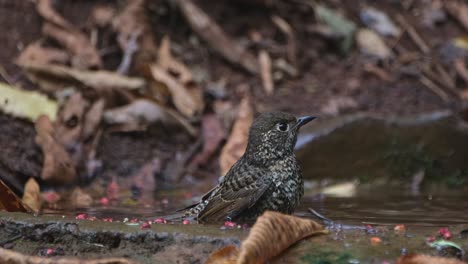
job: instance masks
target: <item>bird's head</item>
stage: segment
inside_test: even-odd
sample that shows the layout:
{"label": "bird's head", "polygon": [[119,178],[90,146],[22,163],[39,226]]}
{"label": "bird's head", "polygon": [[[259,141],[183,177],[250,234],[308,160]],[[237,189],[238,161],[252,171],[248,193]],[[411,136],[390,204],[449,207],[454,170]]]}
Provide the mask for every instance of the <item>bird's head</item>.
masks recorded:
{"label": "bird's head", "polygon": [[249,134],[248,144],[246,152],[248,158],[262,163],[266,163],[283,158],[287,155],[292,155],[297,139],[297,135],[300,127],[306,124],[316,117],[308,116],[297,118],[290,114],[282,112],[269,112],[261,115],[256,119],[254,121],[250,129]]}

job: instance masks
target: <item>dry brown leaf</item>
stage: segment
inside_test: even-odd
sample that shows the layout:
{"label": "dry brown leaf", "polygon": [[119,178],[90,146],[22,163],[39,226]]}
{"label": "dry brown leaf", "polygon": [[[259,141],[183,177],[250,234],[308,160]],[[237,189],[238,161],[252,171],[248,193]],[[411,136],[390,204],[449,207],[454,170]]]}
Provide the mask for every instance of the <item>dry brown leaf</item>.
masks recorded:
{"label": "dry brown leaf", "polygon": [[100,67],[102,64],[101,59],[98,52],[85,35],[77,29],[57,12],[53,7],[53,2],[50,0],[39,0],[36,7],[38,12],[47,22],[44,23],[42,30],[44,34],[53,38],[68,50],[72,56],[72,65],[77,68],[82,69]]}
{"label": "dry brown leaf", "polygon": [[41,147],[44,157],[43,166],[41,174],[41,178],[45,181],[64,184],[74,182],[76,175],[76,173],[74,165],[69,155],[63,147],[63,146],[58,143],[54,136],[54,129],[52,124],[47,116],[40,116],[35,123],[36,134],[37,133],[35,140],[37,144]]}
{"label": "dry brown leaf", "polygon": [[22,64],[19,65],[27,71],[31,80],[38,83],[43,88],[52,87],[45,90],[52,91],[71,85],[75,85],[79,83],[92,88],[98,91],[109,89],[127,89],[131,90],[143,88],[145,85],[144,79],[135,77],[128,77],[115,73],[103,70],[97,71],[78,70],[69,67],[49,64],[30,63]]}
{"label": "dry brown leaf", "polygon": [[41,257],[24,255],[20,253],[11,250],[5,249],[0,247],[0,263],[19,264],[82,264],[137,264],[137,262],[123,258],[110,258],[90,260],[84,260],[79,258],[67,257],[56,257],[52,258],[48,257]]}
{"label": "dry brown leaf", "polygon": [[66,52],[59,49],[47,47],[43,47],[41,43],[38,41],[30,44],[23,50],[19,56],[16,61],[17,64],[38,63],[44,64],[53,63],[59,63],[66,64],[69,60],[69,56]]}
{"label": "dry brown leaf", "polygon": [[259,74],[259,69],[258,62],[254,56],[238,43],[229,37],[216,22],[212,19],[201,9],[190,0],[177,0],[176,2],[190,25],[194,31],[216,51],[224,57],[225,59],[234,64],[242,66],[245,70],[253,74]]}
{"label": "dry brown leaf", "polygon": [[158,65],[151,65],[151,71],[152,77],[157,81],[166,85],[171,93],[174,104],[179,111],[181,113],[188,117],[192,117],[203,110],[203,103],[200,96],[195,96],[189,92],[186,86],[185,86],[173,77],[162,68]]}
{"label": "dry brown leaf", "polygon": [[24,191],[22,199],[23,204],[33,211],[34,213],[38,213],[41,209],[43,202],[42,195],[41,197],[40,189],[39,185],[34,178],[30,178],[26,183],[24,189]]}
{"label": "dry brown leaf", "polygon": [[87,37],[82,33],[78,31],[69,31],[56,26],[50,23],[44,23],[42,30],[43,34],[50,37],[54,39],[61,44],[64,48],[68,50],[72,56],[72,64],[75,68],[79,69],[100,68],[102,65],[101,59],[98,52]]}
{"label": "dry brown leaf", "polygon": [[239,251],[237,247],[233,245],[229,245],[219,249],[211,254],[205,263],[206,264],[235,264],[239,254]]}
{"label": "dry brown leaf", "polygon": [[100,99],[94,103],[86,113],[85,115],[83,127],[82,136],[81,138],[85,140],[92,136],[94,134],[95,134],[101,122],[104,110],[105,105],[105,101],[104,99]]}
{"label": "dry brown leaf", "polygon": [[168,36],[164,36],[161,43],[158,54],[158,65],[165,70],[170,73],[176,76],[179,81],[183,84],[187,84],[193,81],[192,74],[191,72],[185,65],[174,58],[173,57],[170,50],[170,40]]}
{"label": "dry brown leaf", "polygon": [[277,212],[267,211],[257,219],[248,236],[243,242],[236,264],[264,263],[268,260],[280,254],[286,249],[298,241],[312,235],[321,234],[325,233],[323,226],[311,220],[283,214]]}
{"label": "dry brown leaf", "polygon": [[0,179],[0,210],[5,210],[11,212],[25,212],[27,211],[25,207],[23,205],[21,199],[19,199],[13,191]]}
{"label": "dry brown leaf", "polygon": [[250,97],[245,97],[241,102],[239,106],[237,117],[232,129],[231,133],[226,143],[221,152],[220,161],[221,175],[225,175],[232,166],[244,153],[247,145],[248,139],[248,132],[251,125],[253,121],[253,110],[250,104]]}
{"label": "dry brown leaf", "polygon": [[93,201],[92,197],[87,193],[82,190],[81,188],[77,187],[71,192],[70,197],[70,205],[74,208],[86,208],[92,205]]}
{"label": "dry brown leaf", "polygon": [[272,66],[271,59],[267,51],[263,50],[261,50],[259,54],[259,59],[258,57],[260,68],[263,87],[266,93],[269,95],[273,94],[274,89],[274,85],[272,77]]}
{"label": "dry brown leaf", "polygon": [[468,5],[463,1],[455,1],[451,0],[453,1],[443,1],[444,3],[445,8],[449,14],[459,21],[459,23],[466,29],[464,30],[468,30]]}
{"label": "dry brown leaf", "polygon": [[209,160],[218,148],[220,144],[225,137],[225,131],[223,126],[221,122],[215,114],[211,113],[203,116],[202,119],[202,129],[203,143],[203,147],[202,151],[195,156],[192,160],[189,166],[190,168],[194,168],[205,165]]}
{"label": "dry brown leaf", "polygon": [[84,114],[88,104],[86,100],[82,97],[81,93],[78,92],[71,95],[59,113],[58,118],[55,124],[54,129],[54,134],[59,143],[67,149],[72,149],[79,144],[81,140],[83,124]]}
{"label": "dry brown leaf", "polygon": [[104,27],[110,24],[111,24],[112,20],[114,17],[116,12],[115,8],[111,5],[105,4],[99,4],[94,6],[91,15],[91,19],[93,23],[100,27]]}
{"label": "dry brown leaf", "polygon": [[121,107],[115,108],[105,111],[104,115],[104,119],[107,123],[116,125],[117,124],[137,124],[137,125],[153,123],[157,121],[168,122],[170,119],[167,113],[164,108],[152,101],[144,99],[139,99],[129,104]]}
{"label": "dry brown leaf", "polygon": [[400,257],[397,261],[397,264],[460,264],[467,263],[456,259],[450,258],[448,258],[438,257],[420,254],[411,254],[409,255]]}

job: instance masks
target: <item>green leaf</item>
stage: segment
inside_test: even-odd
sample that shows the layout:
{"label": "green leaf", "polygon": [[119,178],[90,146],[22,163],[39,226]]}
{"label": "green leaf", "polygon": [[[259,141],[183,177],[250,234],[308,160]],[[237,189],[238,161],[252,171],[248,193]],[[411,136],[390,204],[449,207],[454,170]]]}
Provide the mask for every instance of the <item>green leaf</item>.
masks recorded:
{"label": "green leaf", "polygon": [[33,91],[27,91],[16,88],[5,83],[0,83],[0,111],[14,116],[28,119],[34,122],[40,115],[47,115],[51,121],[56,119],[58,108],[57,102],[48,98],[43,94]]}
{"label": "green leaf", "polygon": [[356,30],[356,25],[350,20],[338,13],[333,10],[321,5],[317,5],[315,8],[316,17],[324,23],[335,33],[344,37],[340,44],[340,48],[341,52],[347,54],[350,50],[353,44],[354,34]]}

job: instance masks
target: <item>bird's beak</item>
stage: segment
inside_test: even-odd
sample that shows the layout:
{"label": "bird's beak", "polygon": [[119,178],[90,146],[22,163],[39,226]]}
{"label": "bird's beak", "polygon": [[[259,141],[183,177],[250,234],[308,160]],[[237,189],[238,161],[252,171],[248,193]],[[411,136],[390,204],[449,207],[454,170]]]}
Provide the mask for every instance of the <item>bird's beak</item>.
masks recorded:
{"label": "bird's beak", "polygon": [[298,118],[296,125],[299,129],[302,126],[315,119],[317,117],[311,116],[306,116]]}

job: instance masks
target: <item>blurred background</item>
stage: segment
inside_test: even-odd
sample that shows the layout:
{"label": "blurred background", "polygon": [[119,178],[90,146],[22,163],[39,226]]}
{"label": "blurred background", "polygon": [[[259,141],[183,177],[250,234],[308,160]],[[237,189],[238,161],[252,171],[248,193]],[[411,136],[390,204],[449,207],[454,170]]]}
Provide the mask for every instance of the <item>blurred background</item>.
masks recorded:
{"label": "blurred background", "polygon": [[[11,189],[32,211],[61,212],[84,208],[91,210],[114,210],[125,214],[150,215],[161,214],[195,201],[216,182],[244,152],[249,125],[260,112],[285,111],[298,115],[316,115],[320,117],[299,136],[298,154],[306,180],[306,197],[301,212],[312,206],[328,216],[361,221],[363,216],[378,222],[458,222],[466,219],[462,212],[466,205],[467,162],[466,101],[468,97],[468,70],[466,64],[468,45],[468,2],[450,0],[360,1],[264,0],[246,1],[184,0],[126,1],[28,0],[16,1],[0,0],[0,21],[2,26],[0,59],[0,178],[4,190]],[[428,220],[428,211],[439,213]]]}

